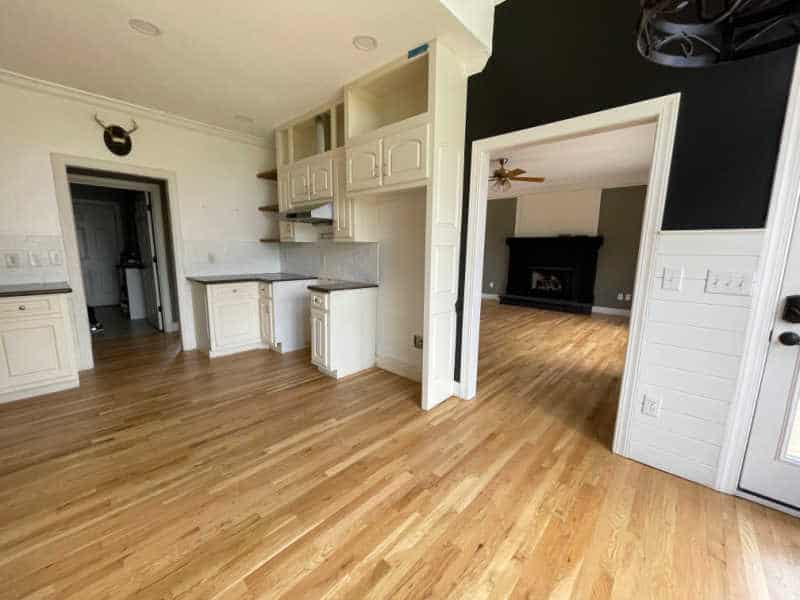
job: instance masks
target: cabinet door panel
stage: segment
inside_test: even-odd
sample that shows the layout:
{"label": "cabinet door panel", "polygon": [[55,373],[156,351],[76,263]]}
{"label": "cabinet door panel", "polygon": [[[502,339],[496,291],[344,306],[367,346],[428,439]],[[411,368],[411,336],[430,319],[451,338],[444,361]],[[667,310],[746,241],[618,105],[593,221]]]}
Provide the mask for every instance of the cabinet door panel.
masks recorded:
{"label": "cabinet door panel", "polygon": [[215,345],[219,348],[233,347],[256,343],[260,340],[259,303],[257,297],[253,297],[214,305],[214,321]]}
{"label": "cabinet door panel", "polygon": [[328,314],[319,310],[311,309],[311,362],[316,365],[330,370],[330,361],[329,352],[330,342],[328,332]]}
{"label": "cabinet door panel", "polygon": [[354,240],[353,222],[354,212],[354,206],[352,198],[348,196],[345,178],[345,160],[340,158],[334,164],[334,221],[333,228],[334,238],[338,240]]}
{"label": "cabinet door panel", "polygon": [[43,318],[38,319],[11,321],[0,324],[0,386],[7,387],[21,386],[40,383],[70,375],[71,371],[70,361],[67,351],[64,320],[60,318]]}
{"label": "cabinet door panel", "polygon": [[309,169],[307,164],[303,166],[294,168],[289,171],[289,209],[296,205],[301,205],[309,200]]}
{"label": "cabinet door panel", "polygon": [[275,345],[275,339],[274,335],[275,331],[274,324],[274,312],[272,300],[265,297],[261,299],[261,332],[262,342],[270,346]]}
{"label": "cabinet door panel", "polygon": [[347,189],[351,191],[375,188],[382,185],[381,156],[382,140],[376,139],[354,145],[347,149],[346,155],[347,183]]}
{"label": "cabinet door panel", "polygon": [[429,125],[425,125],[389,136],[384,139],[384,175],[383,182],[385,186],[425,179],[429,176],[428,167]]}
{"label": "cabinet door panel", "polygon": [[323,158],[312,162],[309,166],[310,176],[310,200],[321,200],[333,197],[333,172],[334,168],[332,159],[328,158]]}

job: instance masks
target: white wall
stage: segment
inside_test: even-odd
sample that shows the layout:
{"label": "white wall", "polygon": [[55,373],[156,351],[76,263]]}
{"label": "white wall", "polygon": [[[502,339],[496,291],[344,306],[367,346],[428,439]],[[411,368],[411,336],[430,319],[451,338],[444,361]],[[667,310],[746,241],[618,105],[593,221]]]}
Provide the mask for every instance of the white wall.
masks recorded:
{"label": "white wall", "polygon": [[[256,209],[266,201],[275,188],[256,178],[256,173],[275,164],[271,149],[198,129],[191,129],[146,116],[136,115],[140,129],[133,134],[133,151],[126,157],[115,157],[104,147],[101,130],[92,118],[96,111],[103,120],[127,126],[131,116],[107,100],[47,85],[20,84],[5,77],[0,86],[0,168],[0,243],[21,246],[32,243],[49,246],[62,244],[50,154],[55,153],[170,171],[175,174],[186,273],[242,271],[242,264],[265,271],[279,270],[279,253],[276,245],[262,245],[257,241],[268,227],[267,217]],[[0,269],[0,282],[10,282],[23,274]],[[194,340],[192,316],[183,314],[191,331],[188,339]],[[41,271],[41,280],[58,275],[49,269]],[[57,92],[44,93],[39,88]]]}
{"label": "white wall", "polygon": [[597,235],[602,189],[597,189],[530,194],[518,197],[515,231],[515,236],[546,236],[566,234],[575,235]]}
{"label": "white wall", "polygon": [[[714,486],[722,442],[741,368],[745,331],[752,312],[752,297],[706,293],[705,286],[708,269],[726,273],[738,272],[758,280],[763,230],[749,231],[661,232],[658,239],[654,283],[647,301],[643,343],[633,402],[633,418],[630,424],[628,454],[633,459],[709,486]],[[663,272],[665,267],[685,271],[681,290],[663,289]],[[660,416],[654,417],[643,414],[642,404],[646,395],[663,403]]]}
{"label": "white wall", "polygon": [[377,363],[382,368],[416,380],[421,380],[422,364],[422,351],[413,347],[413,335],[423,333],[425,236],[426,198],[424,189],[384,194],[375,198],[376,210],[375,237],[380,240],[380,284],[378,295]]}

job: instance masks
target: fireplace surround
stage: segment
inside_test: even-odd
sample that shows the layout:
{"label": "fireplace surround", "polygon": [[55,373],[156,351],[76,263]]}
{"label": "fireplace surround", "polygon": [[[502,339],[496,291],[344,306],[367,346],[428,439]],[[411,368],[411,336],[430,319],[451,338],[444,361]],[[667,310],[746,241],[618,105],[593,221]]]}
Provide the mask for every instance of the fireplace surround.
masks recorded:
{"label": "fireplace surround", "polygon": [[593,304],[598,252],[604,238],[597,236],[557,236],[553,237],[520,237],[508,238],[506,242],[510,249],[508,280],[506,293],[500,296],[500,303],[528,306],[566,312],[590,314]]}

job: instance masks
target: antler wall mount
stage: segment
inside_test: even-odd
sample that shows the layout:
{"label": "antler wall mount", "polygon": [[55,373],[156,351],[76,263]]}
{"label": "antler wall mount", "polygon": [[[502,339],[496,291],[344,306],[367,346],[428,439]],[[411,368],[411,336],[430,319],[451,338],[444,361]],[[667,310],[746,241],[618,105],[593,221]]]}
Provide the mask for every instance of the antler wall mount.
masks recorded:
{"label": "antler wall mount", "polygon": [[126,156],[132,151],[132,141],[130,135],[138,129],[138,124],[132,119],[132,127],[127,130],[120,126],[115,124],[107,125],[95,114],[94,119],[104,130],[103,138],[107,148],[114,154],[120,156]]}

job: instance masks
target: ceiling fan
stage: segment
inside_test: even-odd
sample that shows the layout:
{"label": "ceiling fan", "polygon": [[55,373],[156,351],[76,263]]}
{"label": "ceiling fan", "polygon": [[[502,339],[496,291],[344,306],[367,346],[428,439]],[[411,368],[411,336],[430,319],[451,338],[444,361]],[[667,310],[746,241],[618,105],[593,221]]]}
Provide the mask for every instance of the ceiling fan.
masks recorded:
{"label": "ceiling fan", "polygon": [[512,181],[528,182],[535,183],[544,183],[545,177],[521,177],[526,171],[518,168],[509,170],[507,167],[509,162],[509,158],[498,158],[499,167],[494,172],[488,181],[493,182],[493,190],[505,192],[510,190]]}

